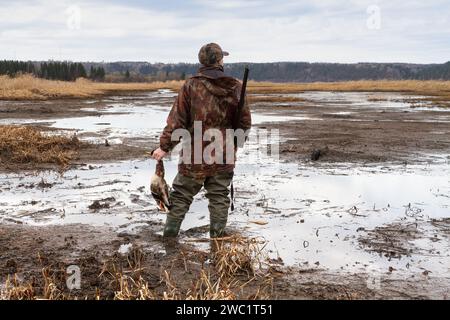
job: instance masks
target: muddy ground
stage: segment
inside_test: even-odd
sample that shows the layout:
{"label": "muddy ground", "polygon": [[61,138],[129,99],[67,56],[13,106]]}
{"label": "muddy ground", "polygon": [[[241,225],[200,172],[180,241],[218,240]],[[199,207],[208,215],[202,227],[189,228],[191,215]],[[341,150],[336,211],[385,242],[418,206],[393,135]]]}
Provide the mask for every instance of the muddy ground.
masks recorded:
{"label": "muddy ground", "polygon": [[[200,250],[184,244],[165,242],[153,232],[162,226],[149,226],[143,233],[130,235],[105,228],[76,225],[40,227],[1,225],[0,230],[0,267],[0,277],[3,279],[14,274],[19,275],[19,281],[31,281],[36,289],[36,293],[41,295],[45,284],[42,274],[43,270],[49,274],[57,286],[67,298],[94,299],[99,295],[103,299],[113,299],[120,286],[112,275],[117,270],[134,277],[140,276],[148,283],[150,289],[162,295],[167,289],[164,279],[164,271],[168,271],[173,282],[181,290],[187,290],[193,287],[199,276],[201,270],[210,270],[208,263],[211,258],[211,252]],[[270,268],[264,275],[246,285],[238,294],[237,298],[253,299],[258,292],[262,298],[283,299],[377,299],[381,298],[400,299],[448,299],[450,282],[424,274],[414,278],[394,278],[391,269],[379,277],[369,274],[331,273],[321,269],[284,267],[282,261],[268,261]],[[67,267],[77,265],[81,272],[81,289],[68,290],[65,284],[68,274]],[[128,252],[119,253],[121,246],[130,244],[134,245]],[[252,277],[242,275],[235,277],[243,283],[248,282]],[[145,251],[138,251],[138,257],[133,249],[145,247]],[[139,271],[134,271],[139,263]]]}
{"label": "muddy ground", "polygon": [[[31,101],[0,101],[0,119],[5,122],[16,119],[21,119],[20,124],[31,125],[43,131],[57,134],[60,130],[49,125],[53,119],[66,118],[99,117],[104,114],[102,111],[107,110],[110,105],[111,100],[106,98],[97,100],[77,100]],[[157,146],[156,140],[143,142],[138,139],[129,138],[123,143],[117,144],[111,143],[105,138],[92,132],[87,134],[77,132],[76,128],[64,130],[63,134],[71,136],[72,135],[82,138],[87,135],[90,138],[99,137],[95,143],[83,144],[80,151],[67,169],[83,166],[87,163],[96,163],[136,159],[142,159],[149,155],[147,154]],[[56,165],[50,164],[16,163],[18,164],[1,164],[0,171],[41,170],[53,169],[58,170],[62,169]],[[138,99],[130,93],[121,95],[119,99],[123,102],[131,100],[134,102]],[[166,102],[163,97],[157,100],[162,103]],[[124,113],[118,112],[113,113],[119,115]],[[99,122],[98,125],[105,125]],[[133,143],[136,139],[138,143]]]}
{"label": "muddy ground", "polygon": [[[375,93],[367,93],[380,106],[391,103],[410,104],[402,108],[382,108],[363,106],[359,108],[346,108],[346,103],[352,102],[343,100],[335,101],[327,100],[321,101],[305,98],[302,102],[280,103],[273,111],[274,103],[256,103],[252,105],[253,112],[276,112],[278,117],[291,117],[293,121],[286,121],[257,124],[259,128],[278,129],[285,140],[280,149],[281,160],[292,161],[302,161],[310,159],[313,152],[319,150],[322,160],[328,162],[342,162],[375,163],[388,162],[421,163],[430,161],[424,155],[430,154],[447,156],[450,145],[450,130],[448,112],[445,108],[433,108],[433,104],[416,105],[418,98],[413,96],[395,94],[395,98],[386,98],[386,93],[381,93],[374,98]],[[88,107],[84,100],[60,100],[44,102],[16,102],[0,101],[0,119],[28,119],[39,120],[40,127],[46,130],[56,130],[46,126],[46,121],[56,118],[89,117],[101,116],[109,106],[111,101],[106,99],[89,101]],[[137,139],[127,138],[127,142],[107,149],[102,142],[93,147],[86,147],[80,154],[80,161],[108,161],[142,158],[149,151],[157,145],[157,139],[143,143]],[[126,94],[120,97],[122,102],[139,101],[134,94]],[[158,103],[170,105],[170,97],[157,98]],[[312,121],[295,121],[298,116]],[[146,99],[140,98],[144,104]],[[320,108],[316,107],[319,101]],[[118,115],[122,112],[114,112]]]}
{"label": "muddy ground", "polygon": [[[255,115],[274,116],[272,121],[259,120],[255,116],[257,128],[279,129],[283,142],[280,147],[280,157],[283,162],[308,167],[318,163],[328,171],[338,167],[352,168],[369,166],[387,168],[399,165],[417,165],[447,162],[450,146],[450,119],[448,110],[436,108],[427,104],[418,106],[411,102],[415,97],[384,93],[371,104],[359,101],[360,96],[331,97],[305,93],[304,101],[293,103],[259,103],[252,106]],[[70,265],[80,265],[83,279],[81,291],[69,292],[61,286],[66,293],[73,296],[95,298],[96,287],[108,298],[113,298],[117,287],[109,277],[98,277],[110,260],[127,267],[130,252],[119,254],[120,249],[124,246],[143,248],[145,255],[141,262],[143,266],[142,275],[155,291],[164,291],[161,275],[164,269],[169,269],[181,288],[190,288],[211,254],[208,247],[199,247],[184,241],[178,245],[164,243],[161,238],[163,219],[147,221],[133,232],[121,231],[114,227],[80,224],[30,224],[26,221],[4,218],[0,228],[0,279],[3,284],[8,275],[16,274],[23,280],[36,279],[38,284],[43,267],[48,268],[58,275],[62,284],[66,276],[63,271]],[[308,257],[298,257],[299,263],[283,263],[284,257],[269,260],[271,284],[269,292],[271,297],[285,299],[369,299],[373,298],[404,299],[448,299],[450,294],[450,270],[437,274],[425,268],[413,273],[405,273],[392,263],[413,256],[412,260],[443,257],[444,270],[449,251],[430,249],[420,241],[443,244],[443,248],[448,249],[449,222],[447,218],[419,217],[414,207],[405,209],[406,221],[355,228],[352,244],[369,255],[379,256],[387,265],[373,273],[368,265],[364,271],[341,267],[339,271],[323,266],[308,253]],[[50,125],[55,119],[66,118],[99,117],[98,127],[104,125],[99,118],[117,101],[106,98],[90,101],[15,102],[1,101],[0,105],[1,125],[12,122],[39,126],[45,130],[77,134],[80,138],[94,139],[95,143],[82,148],[69,170],[97,168],[116,161],[146,159],[146,153],[156,145],[156,134],[150,133],[145,136],[117,135],[107,130],[96,131],[61,128]],[[53,166],[34,167],[26,164],[0,168],[3,173],[28,171],[38,169],[60,169]],[[120,96],[120,103],[132,103],[136,106],[147,106],[149,97],[140,95]],[[152,96],[151,103],[161,105],[167,112],[174,95]],[[255,206],[264,209],[264,214],[275,214],[274,219],[288,219],[289,213],[277,213],[277,209],[258,202]],[[259,196],[250,189],[240,193],[240,213],[245,212],[248,199]],[[184,238],[203,238],[207,229],[192,228],[182,233]],[[265,281],[250,284],[241,294],[240,298],[250,298]],[[339,209],[332,211],[364,219],[365,213],[356,208]],[[147,210],[151,202],[148,197],[138,196],[136,203],[141,205],[140,211]],[[117,211],[135,213],[137,209],[119,203]],[[301,199],[309,209],[317,199]],[[309,219],[307,214],[299,214],[297,224]],[[98,208],[103,214],[116,206]],[[319,225],[310,230],[319,237]],[[0,192],[10,192],[10,186],[4,186]],[[442,190],[439,196],[445,199],[447,190]],[[123,110],[118,110],[113,115],[125,114]],[[374,205],[373,212],[383,211]],[[239,228],[231,229],[235,232],[242,232]],[[120,138],[120,143],[109,142]],[[311,161],[314,152],[316,160]]]}
{"label": "muddy ground", "polygon": [[[303,161],[309,159],[314,150],[322,150],[321,155],[322,161],[330,162],[373,163],[392,162],[421,163],[430,161],[423,155],[442,155],[447,156],[450,149],[450,130],[448,114],[448,110],[444,108],[435,108],[431,106],[415,107],[411,106],[401,107],[382,108],[383,104],[396,103],[388,100],[377,102],[381,107],[363,106],[359,108],[345,108],[345,101],[325,101],[317,108],[317,101],[304,101],[302,105],[294,106],[281,106],[277,108],[279,114],[295,118],[300,116],[312,121],[304,121],[276,122],[260,125],[269,129],[279,129],[281,134],[287,139],[280,148],[281,158],[288,161]],[[253,109],[263,111],[271,106],[259,105]],[[405,96],[401,101],[407,102],[413,99]]]}

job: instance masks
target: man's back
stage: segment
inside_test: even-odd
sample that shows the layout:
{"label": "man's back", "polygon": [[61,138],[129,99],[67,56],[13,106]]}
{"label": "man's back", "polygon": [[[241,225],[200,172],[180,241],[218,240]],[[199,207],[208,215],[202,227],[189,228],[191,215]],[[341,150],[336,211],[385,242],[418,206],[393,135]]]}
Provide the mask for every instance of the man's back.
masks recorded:
{"label": "man's back", "polygon": [[[167,120],[167,124],[160,139],[160,146],[165,151],[171,151],[177,142],[172,140],[172,133],[177,129],[185,129],[190,132],[191,142],[191,155],[190,160],[179,164],[179,172],[188,176],[201,178],[214,175],[219,172],[231,172],[234,168],[234,157],[227,157],[226,136],[226,129],[233,129],[233,121],[236,113],[242,84],[237,80],[225,75],[222,68],[218,66],[200,68],[198,75],[187,80],[181,89]],[[221,134],[221,143],[215,142],[212,155],[203,152],[211,142],[206,133],[212,129],[219,130]],[[250,129],[251,123],[250,111],[246,103],[241,114],[241,127],[244,131]],[[193,134],[196,126],[201,129],[201,134]],[[196,159],[194,151],[201,152],[201,159]],[[202,149],[195,149],[195,143],[200,145]],[[233,161],[225,161],[230,158]]]}
{"label": "man's back", "polygon": [[[170,151],[174,148],[181,138],[183,142],[183,152],[186,152],[185,147],[189,147],[188,155],[182,154],[178,172],[172,184],[172,191],[170,195],[170,206],[163,232],[164,237],[177,237],[182,222],[192,203],[194,197],[203,187],[206,191],[205,195],[209,202],[208,208],[210,212],[210,237],[219,237],[223,235],[226,226],[230,201],[228,197],[230,184],[233,178],[235,147],[233,129],[236,125],[245,131],[251,128],[251,118],[249,106],[245,103],[241,111],[237,113],[242,86],[239,81],[224,74],[223,67],[223,57],[229,55],[213,42],[203,46],[199,52],[199,61],[202,65],[198,74],[185,82],[178,95],[167,119],[167,124],[160,138],[160,147],[153,152],[153,158],[159,161]],[[234,123],[235,115],[240,115],[239,123]],[[231,131],[231,140],[228,138]]]}

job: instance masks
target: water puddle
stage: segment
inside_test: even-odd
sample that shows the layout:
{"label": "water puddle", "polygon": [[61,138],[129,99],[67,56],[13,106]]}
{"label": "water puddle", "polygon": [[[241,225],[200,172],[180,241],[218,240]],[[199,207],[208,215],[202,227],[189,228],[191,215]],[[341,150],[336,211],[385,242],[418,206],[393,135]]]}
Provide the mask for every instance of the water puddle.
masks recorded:
{"label": "water puddle", "polygon": [[[352,164],[324,165],[307,163],[293,164],[272,161],[256,162],[248,161],[240,162],[236,170],[236,210],[230,214],[230,228],[248,235],[263,237],[269,242],[267,247],[272,257],[281,257],[286,265],[299,265],[306,268],[341,269],[359,271],[370,268],[385,271],[391,268],[405,272],[431,271],[435,275],[450,273],[449,237],[441,232],[440,221],[450,217],[450,167],[447,158],[440,163],[430,166],[382,166],[356,167]],[[82,223],[97,226],[108,225],[119,231],[131,232],[155,223],[162,225],[166,216],[158,211],[149,192],[149,183],[155,164],[152,160],[87,165],[60,175],[54,172],[43,172],[35,174],[28,172],[2,174],[0,189],[0,222],[37,225]],[[138,138],[148,142],[159,135],[175,94],[168,90],[135,96],[105,99],[106,106],[101,111],[103,115],[74,118],[51,119],[51,127],[74,130],[79,133],[94,134],[111,139]],[[337,105],[350,102],[352,109],[338,114],[344,117],[355,110],[383,106],[387,108],[411,108],[408,104],[389,93],[390,101],[368,101],[370,93],[313,93],[298,94],[310,100]],[[202,191],[196,198],[181,228],[191,232],[182,236],[181,241],[188,241],[197,228],[208,224],[209,216],[205,198]],[[392,240],[388,247],[397,246],[390,237],[395,226],[415,226],[406,239],[400,238],[400,244],[407,246],[402,254],[388,254],[376,249],[386,237]],[[253,116],[255,124],[294,120],[313,120],[303,115],[282,116],[278,113],[255,112]],[[177,159],[166,161],[166,181],[171,182],[176,174]],[[248,144],[240,156],[259,150],[258,145]],[[7,122],[39,122],[31,119],[7,119]],[[199,231],[194,237],[207,236],[203,231]],[[97,110],[87,103],[86,108]]]}
{"label": "water puddle", "polygon": [[[267,106],[275,106],[284,107],[289,106],[294,107],[305,106],[328,107],[337,107],[344,106],[358,112],[365,109],[382,111],[397,110],[413,112],[416,111],[428,111],[449,112],[449,108],[440,107],[434,104],[427,96],[413,95],[409,95],[400,93],[386,92],[338,92],[316,91],[305,91],[307,92],[298,93],[282,94],[286,98],[300,98],[303,100],[288,102],[262,102],[256,103],[256,105]],[[254,94],[258,97],[274,97],[279,96],[279,94]]]}
{"label": "water puddle", "polygon": [[[393,259],[365,250],[357,240],[366,231],[383,225],[416,223],[421,228],[421,223],[450,217],[450,174],[448,165],[386,168],[378,167],[353,169],[349,166],[340,169],[282,164],[252,165],[244,164],[237,167],[235,180],[236,196],[236,209],[230,216],[230,228],[254,236],[263,237],[269,241],[268,247],[273,257],[281,257],[287,265],[310,263],[310,267],[331,269],[362,270],[368,267],[385,270],[389,267],[406,271],[428,270],[438,274],[447,272],[450,261],[448,253],[449,241],[438,234],[440,241],[431,241],[438,230],[426,224],[428,230],[423,231],[428,237],[413,240],[412,245],[442,254],[415,255],[405,256]],[[153,160],[116,163],[70,171],[61,176],[55,173],[25,174],[8,174],[3,176],[0,197],[0,219],[5,222],[12,221],[35,225],[84,223],[96,226],[106,225],[114,227],[119,231],[129,231],[146,226],[150,223],[162,223],[166,217],[157,211],[149,192],[149,179],[154,169]],[[187,230],[209,224],[207,202],[202,192],[196,198],[181,228]],[[167,181],[173,181],[177,164],[174,160],[166,163]],[[208,235],[199,232],[195,237]]]}

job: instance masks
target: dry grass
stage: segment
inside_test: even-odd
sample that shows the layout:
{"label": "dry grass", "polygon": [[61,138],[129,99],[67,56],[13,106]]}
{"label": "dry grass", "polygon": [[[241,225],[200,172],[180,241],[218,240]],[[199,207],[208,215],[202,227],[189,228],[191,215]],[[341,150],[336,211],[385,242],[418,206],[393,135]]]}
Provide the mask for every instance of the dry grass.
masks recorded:
{"label": "dry grass", "polygon": [[62,291],[56,284],[55,274],[51,272],[50,267],[46,267],[42,269],[42,277],[44,281],[43,290],[43,295],[42,299],[47,300],[65,300],[68,298]]}
{"label": "dry grass", "polygon": [[[143,279],[140,273],[142,270],[141,263],[135,263],[136,259],[141,261],[143,254],[133,249],[128,258],[128,266],[126,270],[121,269],[114,264],[110,265],[104,269],[112,278],[112,283],[116,284],[117,288],[114,295],[115,299],[125,300],[146,299],[171,300],[232,300],[237,299],[244,288],[250,284],[260,281],[255,292],[248,298],[253,299],[266,299],[270,297],[268,284],[273,279],[266,273],[256,274],[261,268],[263,254],[260,245],[260,241],[254,238],[246,238],[239,236],[232,236],[222,240],[215,240],[212,255],[213,261],[212,270],[207,271],[202,266],[197,279],[188,290],[181,288],[169,270],[163,270],[160,277],[160,282],[163,286],[161,294],[149,289],[148,283]],[[188,265],[184,260],[185,269]],[[183,260],[187,255],[183,254]]]}
{"label": "dry grass", "polygon": [[257,270],[261,269],[262,251],[264,247],[260,248],[261,241],[255,238],[248,238],[240,236],[233,236],[224,240],[214,240],[213,259],[215,267],[221,279],[231,279],[240,274],[245,274],[249,277],[253,277],[256,273]]}
{"label": "dry grass", "polygon": [[158,299],[156,295],[153,291],[149,289],[148,283],[141,277],[138,278],[138,280],[134,280],[132,277],[124,275],[118,276],[119,288],[115,293],[114,298],[116,300],[153,300]]}
{"label": "dry grass", "polygon": [[[11,78],[7,76],[0,76],[0,99],[7,100],[43,100],[65,98],[90,98],[98,96],[137,91],[151,91],[161,89],[179,90],[184,81],[176,81],[141,83],[102,83],[80,78],[75,82],[54,81],[36,78],[31,75],[22,75],[15,78]],[[357,81],[335,82],[293,83],[278,83],[249,81],[248,90],[249,94],[273,94],[296,93],[306,91],[354,91],[377,92],[405,92],[438,96],[446,96],[446,100],[450,100],[450,81],[429,81],[409,80],[397,81],[382,80],[378,81]],[[300,98],[262,97],[251,97],[252,102],[266,101],[283,102],[299,101]]]}
{"label": "dry grass", "polygon": [[37,129],[32,127],[22,126],[0,126],[0,163],[12,164],[35,163],[50,163],[65,166],[77,155],[81,143],[75,136],[70,138],[63,136],[47,136]]}
{"label": "dry grass", "polygon": [[23,284],[18,280],[16,274],[12,278],[8,276],[6,281],[4,290],[0,294],[0,300],[34,300],[36,295],[34,288],[32,283]]}
{"label": "dry grass", "polygon": [[[249,99],[250,103],[259,102],[301,102],[301,97],[264,96],[264,94],[283,94],[296,93],[308,91],[330,91],[353,92],[390,92],[409,93],[415,95],[421,95],[432,96],[421,99],[425,102],[430,101],[436,106],[443,107],[450,107],[450,81],[421,81],[415,80],[393,81],[384,80],[380,81],[358,81],[336,82],[295,83],[249,82]],[[386,99],[374,95],[369,101],[382,101]],[[250,94],[261,94],[261,96],[253,96]]]}
{"label": "dry grass", "polygon": [[[147,300],[205,300],[268,299],[273,295],[272,278],[269,268],[265,273],[261,270],[262,249],[258,240],[236,236],[223,240],[215,240],[215,247],[211,257],[214,263],[206,267],[202,265],[201,269],[190,269],[185,271],[189,274],[197,274],[190,280],[186,281],[184,272],[178,273],[178,279],[171,273],[170,269],[163,269],[159,277],[153,280],[153,288],[147,281],[155,276],[145,272],[145,254],[140,247],[134,247],[122,263],[114,256],[104,264],[103,268],[98,276],[103,288],[109,288],[109,292],[102,292],[97,288],[89,296],[74,296],[64,288],[66,273],[54,271],[49,267],[42,268],[41,278],[35,279],[29,282],[18,281],[16,276],[7,278],[5,288],[0,294],[0,299],[10,300],[39,299],[55,300],[76,299],[84,299]],[[199,259],[194,250],[190,258],[190,263],[197,264]]]}
{"label": "dry grass", "polygon": [[143,83],[107,83],[93,82],[89,80],[81,78],[74,82],[54,81],[37,78],[31,75],[22,75],[12,79],[8,76],[0,76],[0,100],[42,100],[68,98],[89,98],[123,92],[142,91],[150,91],[164,88],[178,90],[182,83],[178,81]]}
{"label": "dry grass", "polygon": [[395,81],[382,80],[378,81],[357,81],[335,82],[294,83],[281,83],[259,82],[249,81],[249,93],[256,93],[265,94],[270,93],[293,93],[305,91],[353,91],[376,92],[408,92],[417,94],[440,95],[450,96],[450,81],[429,81],[409,80]]}
{"label": "dry grass", "polygon": [[141,277],[135,280],[131,276],[120,274],[116,274],[119,286],[114,295],[114,300],[232,300],[237,297],[228,284],[222,285],[220,278],[213,282],[211,275],[204,270],[201,271],[198,279],[194,284],[192,288],[184,292],[178,286],[169,272],[165,270],[161,278],[161,283],[165,286],[162,294],[159,294],[149,288],[148,282]]}
{"label": "dry grass", "polygon": [[443,93],[442,95],[436,96],[429,99],[423,99],[423,101],[427,102],[428,100],[432,102],[435,106],[446,108],[450,108],[450,94],[444,95]]}
{"label": "dry grass", "polygon": [[236,295],[232,290],[235,284],[221,281],[223,280],[220,277],[214,282],[211,277],[211,274],[206,272],[205,270],[202,270],[199,279],[195,284],[193,288],[187,292],[186,296],[186,300],[236,300]]}
{"label": "dry grass", "polygon": [[85,98],[100,95],[102,92],[93,86],[92,82],[82,79],[80,79],[75,82],[53,81],[36,78],[31,75],[22,75],[11,79],[9,76],[0,76],[0,99],[9,100],[45,100],[55,98]]}
{"label": "dry grass", "polygon": [[298,97],[293,97],[278,95],[271,96],[263,95],[249,95],[247,99],[250,104],[257,103],[276,103],[297,102],[304,102],[305,100],[304,98]]}
{"label": "dry grass", "polygon": [[66,295],[57,287],[56,282],[55,274],[51,272],[49,268],[47,267],[42,269],[42,276],[43,284],[40,288],[34,281],[22,283],[15,274],[12,278],[8,276],[3,290],[0,295],[0,300],[65,300],[71,297]]}

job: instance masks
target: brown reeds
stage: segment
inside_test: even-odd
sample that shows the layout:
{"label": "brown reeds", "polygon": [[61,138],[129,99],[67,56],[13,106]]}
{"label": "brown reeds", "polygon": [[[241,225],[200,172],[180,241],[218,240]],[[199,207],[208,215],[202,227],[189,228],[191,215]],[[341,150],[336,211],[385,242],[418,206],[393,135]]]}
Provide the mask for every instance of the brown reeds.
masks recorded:
{"label": "brown reeds", "polygon": [[115,290],[114,299],[117,300],[155,300],[157,297],[155,293],[149,289],[148,281],[147,283],[141,276],[136,280],[129,276],[121,274],[118,278],[119,288],[116,292]]}
{"label": "brown reeds", "polygon": [[[14,78],[7,76],[0,76],[0,100],[42,100],[68,98],[75,98],[79,99],[107,95],[138,91],[152,91],[160,89],[170,89],[176,91],[182,86],[183,81],[150,82],[124,83],[115,83],[95,82],[81,78],[74,82],[54,81],[37,78],[31,75],[21,75]],[[307,91],[337,91],[390,92],[402,92],[421,95],[444,96],[446,101],[450,100],[450,81],[431,80],[427,81],[413,80],[379,80],[375,81],[364,80],[360,81],[330,82],[296,83],[279,83],[248,81],[248,94],[276,94],[297,93]],[[251,102],[270,101],[279,102],[292,102],[301,101],[300,98],[288,97],[248,97]]]}
{"label": "brown reeds", "polygon": [[0,163],[12,164],[35,163],[46,163],[57,164],[65,167],[78,153],[81,143],[75,136],[72,137],[47,135],[35,128],[27,126],[8,126],[0,126]]}
{"label": "brown reeds", "polygon": [[[260,240],[238,236],[233,236],[223,240],[214,240],[215,245],[212,254],[212,264],[207,267],[202,266],[189,286],[184,281],[179,282],[169,269],[163,269],[152,288],[149,284],[148,280],[149,274],[144,273],[144,268],[145,253],[138,247],[132,249],[124,261],[120,263],[116,256],[105,262],[104,266],[98,277],[106,287],[112,290],[104,295],[97,287],[91,297],[83,297],[71,296],[63,287],[65,280],[65,273],[52,272],[50,267],[43,267],[41,274],[42,279],[35,279],[31,282],[24,282],[18,281],[16,276],[8,277],[4,288],[0,294],[0,298],[10,300],[37,299],[60,300],[82,298],[96,299],[135,300],[222,300],[245,299],[266,299],[271,297],[272,275],[268,272],[262,272],[262,249]],[[253,289],[244,294],[245,289],[251,285]],[[194,251],[191,258],[197,261]]]}
{"label": "brown reeds", "polygon": [[299,102],[303,102],[306,100],[300,97],[296,97],[279,95],[270,95],[272,96],[266,95],[249,95],[247,99],[250,104],[259,103],[284,103],[291,102],[289,103]]}
{"label": "brown reeds", "polygon": [[217,239],[213,239],[213,259],[216,270],[220,277],[224,279],[231,279],[240,274],[244,274],[249,277],[254,276],[257,270],[261,268],[262,254],[261,241],[255,238],[248,238],[236,235],[223,240]]}
{"label": "brown reeds", "polygon": [[62,290],[56,285],[57,281],[54,273],[52,273],[49,267],[44,267],[41,272],[42,278],[42,285],[39,286],[36,282],[32,281],[28,282],[19,281],[16,275],[7,277],[4,288],[0,294],[0,299],[7,300],[65,300],[71,297],[64,294]]}
{"label": "brown reeds", "polygon": [[0,300],[34,300],[36,295],[33,285],[30,283],[23,284],[18,280],[16,275],[12,276],[7,277],[4,289],[0,293]]}
{"label": "brown reeds", "polygon": [[12,78],[8,76],[0,76],[0,100],[42,100],[70,98],[75,98],[79,99],[107,95],[124,92],[143,91],[149,91],[161,89],[169,89],[178,90],[181,86],[183,82],[177,81],[143,83],[110,83],[94,82],[86,79],[80,78],[73,82],[47,80],[28,75],[22,75]]}
{"label": "brown reeds", "polygon": [[234,300],[237,298],[235,293],[233,291],[234,283],[229,283],[218,276],[217,280],[212,280],[211,274],[206,272],[205,270],[201,270],[199,278],[192,288],[187,293],[185,299],[188,300]]}
{"label": "brown reeds", "polygon": [[432,80],[428,81],[410,80],[401,80],[397,81],[383,80],[374,81],[365,80],[361,81],[329,82],[297,83],[282,83],[260,82],[249,81],[249,92],[262,94],[273,93],[296,93],[306,91],[336,91],[349,92],[353,91],[360,92],[402,92],[427,95],[439,95],[450,96],[450,81],[442,81]]}

